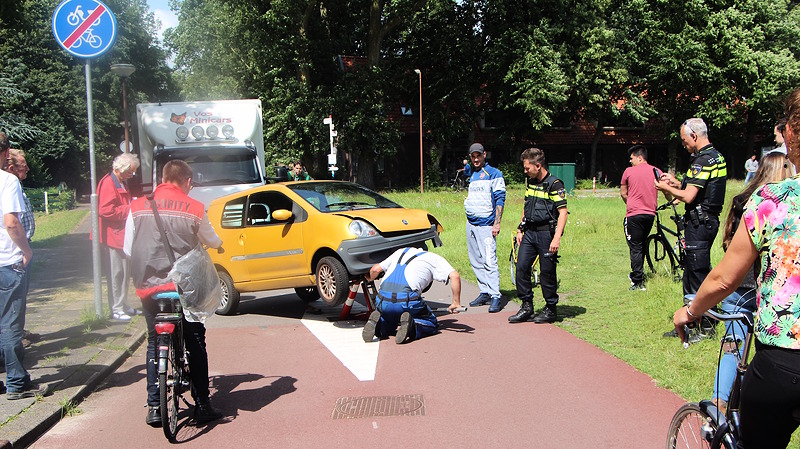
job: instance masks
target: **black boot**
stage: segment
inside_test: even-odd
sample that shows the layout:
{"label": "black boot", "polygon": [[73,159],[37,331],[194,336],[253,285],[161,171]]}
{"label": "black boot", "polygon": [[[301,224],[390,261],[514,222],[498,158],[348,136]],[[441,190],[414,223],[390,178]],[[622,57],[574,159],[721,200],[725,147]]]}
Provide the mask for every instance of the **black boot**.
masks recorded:
{"label": "black boot", "polygon": [[526,300],[528,301],[523,301],[521,307],[517,313],[509,317],[508,320],[511,323],[515,323],[524,322],[528,320],[533,314],[533,307],[532,300]]}

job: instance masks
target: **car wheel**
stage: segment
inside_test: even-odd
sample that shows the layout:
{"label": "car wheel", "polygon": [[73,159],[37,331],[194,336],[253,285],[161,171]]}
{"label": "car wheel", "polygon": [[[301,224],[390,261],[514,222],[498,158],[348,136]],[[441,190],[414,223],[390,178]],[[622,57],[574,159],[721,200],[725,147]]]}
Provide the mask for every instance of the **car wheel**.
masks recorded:
{"label": "car wheel", "polygon": [[240,294],[235,288],[231,276],[227,273],[223,271],[218,271],[219,280],[222,293],[219,307],[216,309],[216,313],[220,315],[230,315],[235,314],[239,304],[240,298]]}
{"label": "car wheel", "polygon": [[340,260],[334,257],[326,256],[321,259],[317,264],[316,271],[316,277],[317,289],[320,297],[325,304],[329,306],[335,306],[343,304],[347,298],[349,290],[349,275],[347,270]]}
{"label": "car wheel", "polygon": [[320,298],[320,296],[317,290],[317,287],[313,287],[295,288],[295,291],[297,295],[302,301],[306,303],[310,303],[315,301]]}

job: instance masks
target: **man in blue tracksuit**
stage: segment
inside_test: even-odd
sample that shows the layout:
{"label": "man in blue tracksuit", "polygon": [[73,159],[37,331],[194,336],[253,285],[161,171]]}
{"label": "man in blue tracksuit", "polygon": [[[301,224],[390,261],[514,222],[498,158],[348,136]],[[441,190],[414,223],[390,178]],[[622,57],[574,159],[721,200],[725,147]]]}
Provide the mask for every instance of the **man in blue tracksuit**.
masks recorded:
{"label": "man in blue tracksuit", "polygon": [[372,312],[362,332],[362,337],[365,342],[372,342],[374,335],[383,340],[396,331],[396,343],[400,344],[430,335],[437,331],[438,323],[430,308],[423,302],[422,293],[428,289],[434,280],[450,284],[453,298],[448,310],[455,314],[460,306],[461,283],[459,274],[442,256],[416,248],[400,248],[379,264],[374,264],[366,278],[371,281],[379,277],[381,273],[388,273],[379,286],[376,302],[376,310]]}
{"label": "man in blue tracksuit", "polygon": [[469,190],[464,205],[467,219],[466,228],[468,256],[482,293],[468,305],[475,307],[490,303],[489,312],[494,313],[502,310],[499,267],[496,252],[496,238],[499,233],[506,192],[504,178],[500,170],[490,166],[485,161],[486,153],[481,143],[474,143],[469,148],[471,163],[466,165],[464,173],[470,177]]}

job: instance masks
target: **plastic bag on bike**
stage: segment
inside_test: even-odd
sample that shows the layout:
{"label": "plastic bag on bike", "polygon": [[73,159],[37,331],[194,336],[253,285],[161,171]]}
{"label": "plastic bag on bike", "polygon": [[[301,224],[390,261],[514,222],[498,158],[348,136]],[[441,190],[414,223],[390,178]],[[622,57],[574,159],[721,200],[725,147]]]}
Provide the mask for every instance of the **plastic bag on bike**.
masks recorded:
{"label": "plastic bag on bike", "polygon": [[222,293],[218,276],[210,257],[207,252],[202,246],[198,245],[186,254],[178,259],[169,273],[168,278],[173,281],[178,288],[185,317],[187,321],[204,323],[207,318],[214,313],[219,305]]}

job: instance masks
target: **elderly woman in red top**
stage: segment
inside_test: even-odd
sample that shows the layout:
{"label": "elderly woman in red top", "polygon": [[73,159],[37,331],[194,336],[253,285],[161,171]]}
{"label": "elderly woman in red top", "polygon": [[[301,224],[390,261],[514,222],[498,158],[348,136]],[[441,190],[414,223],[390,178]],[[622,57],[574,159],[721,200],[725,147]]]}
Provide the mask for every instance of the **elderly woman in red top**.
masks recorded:
{"label": "elderly woman in red top", "polygon": [[100,242],[104,246],[107,253],[107,278],[109,302],[112,320],[129,321],[136,310],[127,304],[128,279],[128,262],[123,250],[125,224],[130,208],[131,197],[125,182],[132,177],[140,165],[138,158],[130,153],[122,153],[114,159],[112,166],[112,172],[102,178],[97,187]]}

